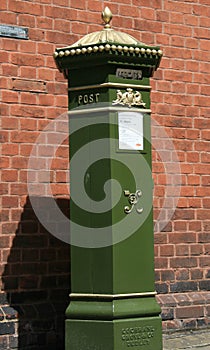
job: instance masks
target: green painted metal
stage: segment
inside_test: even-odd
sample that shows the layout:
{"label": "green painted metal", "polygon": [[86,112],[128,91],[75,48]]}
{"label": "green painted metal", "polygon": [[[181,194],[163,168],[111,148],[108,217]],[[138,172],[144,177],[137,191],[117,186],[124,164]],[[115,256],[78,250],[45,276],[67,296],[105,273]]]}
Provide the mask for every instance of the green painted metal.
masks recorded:
{"label": "green painted metal", "polygon": [[[77,203],[77,175],[71,167],[71,190],[74,195],[71,200],[70,211],[71,222],[89,228],[94,228],[95,233],[104,227],[109,227],[107,236],[108,246],[98,247],[100,240],[93,245],[87,234],[85,246],[71,245],[71,287],[72,297],[66,313],[66,350],[123,350],[129,347],[148,350],[162,350],[162,338],[160,308],[155,299],[154,286],[154,259],[152,197],[153,184],[151,170],[150,99],[149,79],[160,62],[159,47],[141,46],[134,46],[139,50],[122,51],[112,50],[113,43],[104,43],[106,50],[81,54],[69,54],[71,48],[57,49],[55,57],[58,68],[68,77],[69,89],[70,129],[72,131],[70,139],[70,158],[73,159],[85,146],[88,159],[94,151],[93,146],[95,140],[104,140],[104,146],[106,150],[106,158],[102,157],[88,166],[84,178],[84,190],[91,200],[99,203],[107,196],[110,209],[105,212],[97,213],[92,212],[91,201],[89,206],[82,208]],[[118,111],[128,112],[133,111],[139,112],[143,115],[144,141],[144,147],[143,151],[133,150],[120,150],[118,146]],[[130,108],[126,105],[122,106],[113,104],[117,97],[117,90],[124,94],[130,86],[141,93],[145,106],[134,105]],[[142,196],[139,201],[139,206],[144,208],[148,212],[144,219],[134,210],[129,214],[124,213],[124,208],[128,203],[128,198],[124,195],[123,189],[135,193],[137,186],[142,190]],[[116,73],[117,68],[135,70],[142,74],[142,79],[138,80],[118,77]],[[115,200],[116,192],[115,184],[111,182],[104,193],[104,184],[111,179],[117,180],[121,186],[121,194],[117,204]],[[117,224],[123,221],[127,234],[125,239],[118,239],[122,233]],[[77,238],[78,233],[72,224],[72,236]],[[142,47],[149,50],[147,54],[138,53]],[[133,173],[138,174],[137,184]],[[81,162],[85,161],[81,151]]]}
{"label": "green painted metal", "polygon": [[67,343],[70,344],[69,348],[73,350],[82,349],[89,349],[108,350],[134,348],[134,349],[161,350],[162,348],[162,341],[160,336],[161,332],[161,326],[156,317],[145,317],[143,318],[138,318],[117,320],[102,322],[104,321],[84,320],[71,320],[67,321]]}

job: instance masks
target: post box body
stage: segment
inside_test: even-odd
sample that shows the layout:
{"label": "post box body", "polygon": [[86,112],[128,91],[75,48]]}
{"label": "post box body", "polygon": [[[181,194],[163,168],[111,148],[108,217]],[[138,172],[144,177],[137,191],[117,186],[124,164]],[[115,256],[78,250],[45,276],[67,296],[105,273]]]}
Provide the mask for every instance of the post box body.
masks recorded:
{"label": "post box body", "polygon": [[[155,299],[154,278],[154,254],[152,200],[153,185],[151,167],[150,77],[160,62],[159,48],[149,48],[148,53],[140,54],[141,46],[135,51],[118,51],[114,48],[123,45],[106,43],[102,52],[94,49],[95,45],[89,46],[92,50],[70,54],[70,49],[57,50],[56,59],[58,66],[65,74],[69,81],[70,175],[71,201],[70,206],[71,232],[71,287],[70,304],[66,312],[66,350],[85,350],[89,349],[114,350],[131,348],[153,350],[162,350],[162,345],[160,308]],[[136,124],[141,130],[134,131]]]}

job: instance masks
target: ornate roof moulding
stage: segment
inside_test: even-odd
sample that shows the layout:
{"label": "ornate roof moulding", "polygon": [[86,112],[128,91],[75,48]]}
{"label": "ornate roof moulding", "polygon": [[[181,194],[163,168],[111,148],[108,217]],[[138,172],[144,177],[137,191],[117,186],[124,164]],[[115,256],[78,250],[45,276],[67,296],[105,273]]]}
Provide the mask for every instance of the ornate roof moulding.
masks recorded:
{"label": "ornate roof moulding", "polygon": [[107,6],[102,13],[102,18],[105,24],[103,30],[87,34],[75,43],[70,46],[62,48],[57,48],[54,53],[54,58],[59,69],[61,71],[66,75],[66,69],[71,63],[74,65],[82,59],[84,63],[84,56],[86,56],[88,60],[97,58],[100,56],[117,62],[121,61],[129,64],[129,59],[132,64],[145,64],[145,58],[147,63],[147,64],[153,67],[153,71],[158,68],[163,53],[159,46],[149,46],[137,40],[132,36],[126,33],[117,31],[112,28],[110,24],[112,17],[112,13]]}

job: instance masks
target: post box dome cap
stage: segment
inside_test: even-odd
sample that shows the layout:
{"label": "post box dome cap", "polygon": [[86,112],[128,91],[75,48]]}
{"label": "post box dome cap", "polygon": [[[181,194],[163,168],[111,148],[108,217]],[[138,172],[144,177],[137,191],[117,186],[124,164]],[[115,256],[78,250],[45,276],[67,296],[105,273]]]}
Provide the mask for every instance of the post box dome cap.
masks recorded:
{"label": "post box dome cap", "polygon": [[72,45],[70,46],[73,47],[77,47],[91,45],[98,45],[102,43],[119,43],[123,45],[145,45],[145,44],[137,40],[133,37],[130,35],[126,33],[117,31],[111,28],[110,23],[112,19],[112,14],[111,10],[107,7],[106,6],[103,12],[102,10],[102,18],[105,23],[105,25],[102,31],[93,32],[86,35]]}
{"label": "post box dome cap", "polygon": [[126,33],[114,30],[111,26],[110,23],[112,19],[112,11],[106,6],[103,12],[102,10],[102,18],[104,22],[104,28],[100,31],[93,32],[86,35],[76,42],[67,47],[57,48],[56,49],[53,56],[59,69],[65,72],[68,68],[71,60],[71,66],[78,67],[85,64],[95,64],[101,57],[105,60],[110,59],[115,62],[120,62],[124,64],[141,64],[152,67],[151,70],[158,67],[163,53],[158,46],[149,46],[139,41],[132,36]]}

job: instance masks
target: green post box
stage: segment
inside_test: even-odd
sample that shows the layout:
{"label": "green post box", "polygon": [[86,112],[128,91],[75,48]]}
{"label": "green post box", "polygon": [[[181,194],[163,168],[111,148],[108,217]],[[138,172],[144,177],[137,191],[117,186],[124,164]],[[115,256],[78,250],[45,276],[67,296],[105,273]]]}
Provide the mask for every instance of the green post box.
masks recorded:
{"label": "green post box", "polygon": [[112,15],[107,6],[102,14],[105,25],[102,31],[89,34],[70,47],[56,49],[54,56],[59,70],[63,72],[69,83],[70,156],[71,161],[70,168],[71,200],[70,208],[71,230],[71,287],[70,304],[66,312],[66,350],[121,350],[129,348],[151,350],[162,350],[162,338],[160,308],[155,299],[154,278],[152,195],[153,184],[151,172],[150,100],[150,78],[159,65],[162,53],[159,47],[152,47],[144,44],[127,34],[113,30],[110,25]]}

